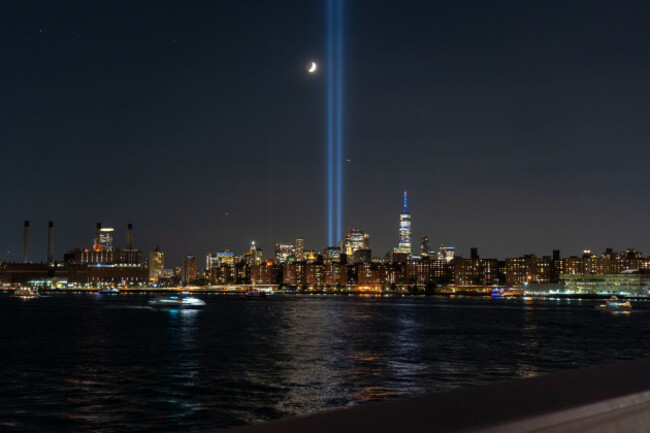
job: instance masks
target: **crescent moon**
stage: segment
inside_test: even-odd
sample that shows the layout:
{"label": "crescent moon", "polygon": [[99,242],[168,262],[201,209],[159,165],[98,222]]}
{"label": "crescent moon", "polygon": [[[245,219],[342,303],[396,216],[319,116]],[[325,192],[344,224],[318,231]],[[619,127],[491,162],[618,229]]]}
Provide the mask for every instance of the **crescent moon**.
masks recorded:
{"label": "crescent moon", "polygon": [[316,62],[311,62],[311,64],[308,69],[309,74],[310,73],[315,73],[318,68],[318,66]]}

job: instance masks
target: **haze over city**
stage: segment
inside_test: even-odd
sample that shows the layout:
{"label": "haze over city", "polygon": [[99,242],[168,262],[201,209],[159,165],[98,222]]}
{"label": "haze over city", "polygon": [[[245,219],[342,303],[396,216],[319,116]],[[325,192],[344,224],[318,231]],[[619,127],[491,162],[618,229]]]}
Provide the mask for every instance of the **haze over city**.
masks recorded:
{"label": "haze over city", "polygon": [[[4,66],[0,81],[0,134],[4,206],[0,218],[0,256],[10,261],[22,258],[22,220],[31,220],[34,261],[41,242],[44,260],[47,220],[56,221],[55,258],[72,248],[92,245],[96,221],[116,228],[116,243],[124,242],[126,223],[134,223],[134,246],[148,252],[158,243],[173,264],[183,255],[226,249],[245,251],[253,240],[270,256],[275,243],[303,236],[307,248],[319,250],[327,244],[325,81],[323,70],[308,75],[305,65],[325,60],[323,4],[316,2],[206,2],[183,8],[183,2],[136,2],[4,2],[0,7],[0,53]],[[396,246],[402,190],[409,189],[414,245],[426,233],[433,247],[443,242],[467,257],[472,246],[488,257],[505,257],[560,249],[564,255],[577,254],[586,248],[601,252],[606,248],[650,250],[645,221],[649,211],[645,162],[649,156],[650,38],[646,37],[650,8],[647,2],[549,2],[537,7],[519,2],[407,2],[348,2],[346,9],[343,232],[355,227],[369,233],[373,255],[382,256]]]}

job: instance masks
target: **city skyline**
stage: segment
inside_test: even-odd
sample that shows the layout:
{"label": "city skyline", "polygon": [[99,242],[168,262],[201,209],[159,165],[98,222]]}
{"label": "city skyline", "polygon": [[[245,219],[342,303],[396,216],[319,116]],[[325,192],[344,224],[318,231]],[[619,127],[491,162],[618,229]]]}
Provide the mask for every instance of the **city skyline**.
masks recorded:
{"label": "city skyline", "polygon": [[341,431],[605,431],[648,427],[644,376],[650,361],[650,247],[647,161],[650,157],[650,1],[594,0],[532,2],[461,0],[184,1],[174,0],[15,0],[0,2],[0,282],[2,372],[0,426],[18,431]]}
{"label": "city skyline", "polygon": [[[387,258],[394,263],[405,262],[411,258],[424,258],[430,255],[449,261],[453,258],[478,258],[476,246],[469,247],[468,254],[452,245],[442,243],[430,248],[430,235],[422,235],[419,246],[413,243],[411,219],[408,202],[408,193],[405,189],[403,193],[402,205],[396,237],[395,246],[384,254],[370,247],[370,234],[358,228],[351,228],[350,232],[335,246],[325,244],[315,248],[304,248],[304,237],[300,234],[295,234],[294,241],[276,240],[266,252],[253,239],[246,249],[238,250],[217,247],[200,253],[192,252],[167,251],[168,263],[173,262],[169,258],[173,258],[180,254],[182,263],[189,257],[207,256],[206,269],[210,269],[210,258],[225,254],[240,260],[246,256],[245,252],[254,253],[257,263],[266,258],[273,258],[279,263],[285,262],[291,253],[295,254],[294,260],[304,260],[303,253],[311,252],[313,260],[321,254],[327,262],[330,253],[336,249],[336,254],[347,254],[351,262],[356,262],[356,256],[351,255],[360,249],[365,249],[367,253],[363,255],[367,261]],[[60,263],[67,260],[56,260],[54,250],[54,221],[47,221],[47,247],[44,260],[38,258],[40,252],[33,253],[32,227],[31,220],[24,220],[22,260],[13,260],[0,256],[0,260],[18,263]],[[110,252],[114,250],[114,240],[115,228],[105,226],[98,222],[91,246],[81,245],[63,248],[68,255],[85,254]],[[133,248],[133,223],[127,223],[124,251],[130,251],[148,254],[150,259],[160,253],[165,253],[157,243],[153,249]],[[526,253],[501,255],[499,259],[530,256],[551,257],[549,253],[528,250]],[[589,248],[584,248],[580,251],[568,253],[565,257],[599,257]],[[640,251],[636,247],[614,248],[610,246],[601,249],[604,257],[614,251]],[[552,248],[552,257],[559,256],[561,250]],[[121,244],[118,240],[115,249],[119,253]],[[279,248],[284,259],[278,260]],[[298,254],[293,248],[300,249]],[[32,257],[29,253],[37,255]],[[176,267],[175,261],[172,267]]]}
{"label": "city skyline", "polygon": [[[116,228],[130,222],[138,228],[136,242],[146,252],[159,245],[178,263],[183,255],[225,248],[243,252],[253,239],[267,252],[276,240],[292,239],[298,229],[311,249],[327,244],[326,127],[326,15],[322,5],[301,3],[240,5],[196,4],[190,7],[154,2],[95,4],[71,1],[65,8],[37,2],[30,5],[4,3],[0,29],[0,51],[8,65],[0,85],[3,104],[0,126],[3,157],[1,192],[7,204],[0,215],[0,258],[21,260],[21,221],[32,220],[32,237],[46,239],[46,221],[56,222],[55,256],[60,257],[66,246],[86,245],[89,237],[81,228],[99,221]],[[405,188],[412,194],[413,240],[428,234],[431,244],[453,245],[465,254],[474,246],[493,258],[559,249],[571,254],[608,248],[650,250],[644,217],[649,213],[643,163],[647,156],[648,76],[650,41],[644,36],[650,5],[631,1],[623,7],[602,1],[568,4],[557,2],[534,7],[511,1],[493,5],[465,2],[452,5],[414,1],[405,6],[378,0],[372,6],[346,2],[345,53],[344,233],[356,226],[371,234],[377,256],[395,247],[396,199]],[[306,73],[305,64],[319,62],[319,74]]]}

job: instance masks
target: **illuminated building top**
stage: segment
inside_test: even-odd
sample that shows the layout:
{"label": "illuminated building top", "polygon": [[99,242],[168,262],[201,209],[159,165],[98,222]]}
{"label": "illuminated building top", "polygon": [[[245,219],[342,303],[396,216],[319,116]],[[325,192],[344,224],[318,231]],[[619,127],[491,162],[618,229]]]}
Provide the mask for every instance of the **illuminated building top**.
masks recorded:
{"label": "illuminated building top", "polygon": [[403,207],[403,211],[400,217],[399,236],[399,240],[398,247],[394,249],[394,253],[408,255],[410,256],[412,252],[411,221],[411,216],[408,210],[408,200],[407,191],[404,191]]}

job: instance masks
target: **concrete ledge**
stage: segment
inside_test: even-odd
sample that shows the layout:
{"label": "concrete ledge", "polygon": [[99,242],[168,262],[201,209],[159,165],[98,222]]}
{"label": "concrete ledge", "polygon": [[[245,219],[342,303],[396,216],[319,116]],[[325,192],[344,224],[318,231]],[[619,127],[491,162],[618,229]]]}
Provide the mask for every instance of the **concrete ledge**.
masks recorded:
{"label": "concrete ledge", "polygon": [[424,432],[465,432],[498,433],[532,432],[541,433],[564,432],[650,432],[650,359],[641,359],[530,378],[462,389],[452,392],[432,394],[403,400],[374,403],[303,417],[229,429],[220,431],[232,433],[308,432],[312,433],[329,432],[343,433]]}

